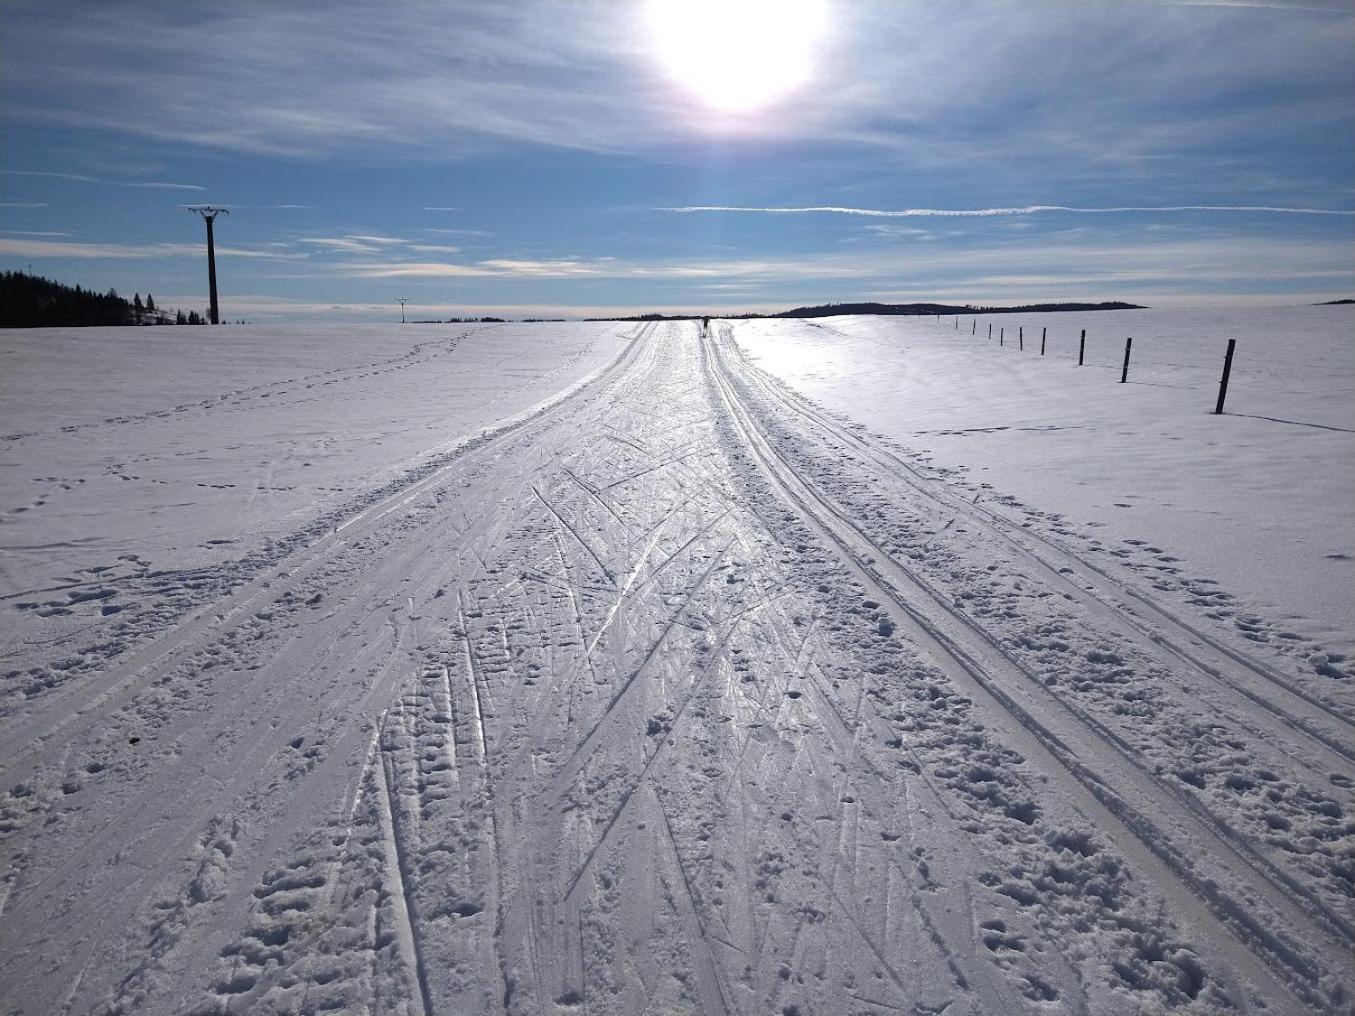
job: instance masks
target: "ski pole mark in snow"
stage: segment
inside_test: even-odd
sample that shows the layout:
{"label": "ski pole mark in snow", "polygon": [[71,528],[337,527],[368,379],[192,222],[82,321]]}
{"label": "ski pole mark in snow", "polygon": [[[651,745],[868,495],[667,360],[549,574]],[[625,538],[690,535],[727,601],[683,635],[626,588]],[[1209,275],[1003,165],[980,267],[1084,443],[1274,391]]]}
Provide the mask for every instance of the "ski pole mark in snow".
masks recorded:
{"label": "ski pole mark in snow", "polygon": [[612,571],[601,559],[597,553],[572,525],[563,518],[558,511],[541,493],[534,485],[533,491],[541,502],[556,520],[560,526],[570,533],[575,539],[588,553],[603,574],[613,586],[617,583]]}

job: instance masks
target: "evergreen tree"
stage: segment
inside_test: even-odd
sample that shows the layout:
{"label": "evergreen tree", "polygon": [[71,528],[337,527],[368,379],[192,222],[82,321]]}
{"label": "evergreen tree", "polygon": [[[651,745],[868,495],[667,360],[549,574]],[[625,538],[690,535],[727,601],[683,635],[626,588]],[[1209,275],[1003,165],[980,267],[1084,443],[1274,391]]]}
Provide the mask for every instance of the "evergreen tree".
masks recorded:
{"label": "evergreen tree", "polygon": [[156,312],[156,307],[152,295],[148,292],[145,305],[146,311],[152,314]]}
{"label": "evergreen tree", "polygon": [[0,327],[70,327],[96,325],[125,325],[134,323],[136,309],[133,304],[118,297],[112,292],[102,294],[76,286],[70,286],[23,272],[0,272]]}
{"label": "evergreen tree", "polygon": [[135,293],[133,303],[133,311],[136,324],[142,324],[144,313],[144,308],[139,293]]}

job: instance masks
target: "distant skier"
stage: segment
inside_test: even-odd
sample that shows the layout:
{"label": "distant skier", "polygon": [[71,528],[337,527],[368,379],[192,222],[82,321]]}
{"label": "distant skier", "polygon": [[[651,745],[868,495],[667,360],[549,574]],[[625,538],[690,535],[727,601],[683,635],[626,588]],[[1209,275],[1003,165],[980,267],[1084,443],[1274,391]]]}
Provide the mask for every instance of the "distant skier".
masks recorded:
{"label": "distant skier", "polygon": [[703,336],[708,336],[709,334],[710,317],[703,317],[702,322],[702,332]]}

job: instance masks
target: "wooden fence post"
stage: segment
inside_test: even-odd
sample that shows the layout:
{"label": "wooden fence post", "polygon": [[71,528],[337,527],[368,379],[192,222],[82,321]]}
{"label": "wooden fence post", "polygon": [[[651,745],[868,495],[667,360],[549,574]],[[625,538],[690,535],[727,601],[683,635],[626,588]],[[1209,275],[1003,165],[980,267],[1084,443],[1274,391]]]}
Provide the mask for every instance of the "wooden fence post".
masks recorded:
{"label": "wooden fence post", "polygon": [[1126,338],[1125,352],[1120,383],[1126,383],[1132,344],[1132,337]]}
{"label": "wooden fence post", "polygon": [[990,322],[988,325],[988,339],[991,340],[992,323]]}
{"label": "wooden fence post", "polygon": [[1082,366],[1084,363],[1085,348],[1086,330],[1082,328],[1081,333],[1079,352],[1078,365]]}
{"label": "wooden fence post", "polygon": [[977,323],[975,318],[972,322],[972,326],[971,333],[972,335],[976,335],[976,325]]}
{"label": "wooden fence post", "polygon": [[1229,338],[1215,411],[1215,415],[1223,414],[1236,340]]}
{"label": "wooden fence post", "polygon": [[1041,357],[1045,355],[1047,332],[1047,327],[1042,327],[1042,334],[1040,352]]}
{"label": "wooden fence post", "polygon": [[999,343],[1002,347],[1005,343],[1005,326],[1000,328]]}
{"label": "wooden fence post", "polygon": [[1024,331],[1023,326],[1019,326],[1019,331],[1018,337],[1019,343],[1019,350],[1023,351],[1024,347],[1023,332]]}

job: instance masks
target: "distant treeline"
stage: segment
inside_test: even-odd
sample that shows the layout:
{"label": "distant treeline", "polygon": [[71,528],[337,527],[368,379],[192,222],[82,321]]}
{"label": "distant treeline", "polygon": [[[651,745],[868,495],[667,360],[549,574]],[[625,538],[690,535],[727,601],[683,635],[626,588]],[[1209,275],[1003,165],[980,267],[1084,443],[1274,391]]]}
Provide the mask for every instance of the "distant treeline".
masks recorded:
{"label": "distant treeline", "polygon": [[475,323],[504,323],[505,319],[499,317],[487,316],[480,317],[462,317],[443,319],[420,319],[411,321],[410,323],[419,324]]}
{"label": "distant treeline", "polygon": [[636,321],[691,320],[710,316],[729,320],[807,318],[854,315],[917,316],[995,314],[1012,313],[1034,313],[1145,309],[1140,305],[1116,301],[1093,303],[1052,303],[999,307],[926,303],[899,304],[865,303],[830,304],[798,308],[769,314],[749,313],[735,315],[723,314],[704,315],[700,314],[665,315],[656,313],[623,317],[588,319],[600,321]]}
{"label": "distant treeline", "polygon": [[137,293],[131,302],[122,297],[113,288],[102,294],[77,286],[70,286],[27,273],[15,271],[0,273],[0,327],[26,328],[51,327],[112,326],[147,324],[205,324],[207,319],[194,310],[186,315],[180,310],[170,313],[157,308],[152,295],[148,293],[144,303]]}

